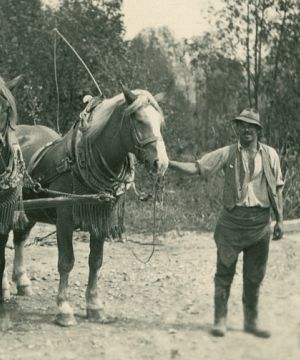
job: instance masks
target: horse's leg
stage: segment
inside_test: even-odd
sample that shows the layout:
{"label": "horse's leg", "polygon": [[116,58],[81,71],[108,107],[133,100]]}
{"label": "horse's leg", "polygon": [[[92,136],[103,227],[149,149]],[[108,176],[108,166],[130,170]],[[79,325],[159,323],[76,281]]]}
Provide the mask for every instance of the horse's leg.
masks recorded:
{"label": "horse's leg", "polygon": [[89,266],[89,272],[88,283],[86,293],[87,317],[94,321],[102,321],[103,317],[99,300],[97,286],[98,274],[102,265],[103,260],[103,256],[104,240],[98,237],[92,232],[90,234],[90,243]]}
{"label": "horse's leg", "polygon": [[2,296],[3,300],[9,300],[10,298],[10,286],[6,269],[4,269],[2,279]]}
{"label": "horse's leg", "polygon": [[58,312],[56,318],[56,323],[62,326],[70,326],[76,324],[76,321],[73,312],[73,310],[68,301],[68,285],[69,275],[74,265],[74,255],[72,239],[74,227],[71,208],[61,208],[57,210],[57,233],[58,255],[58,269],[60,276],[59,286],[57,300]]}
{"label": "horse's leg", "polygon": [[24,245],[25,247],[25,242],[29,235],[31,230],[35,223],[31,222],[27,224],[24,230],[14,230],[14,235],[13,240],[15,251],[13,266],[12,280],[15,282],[17,290],[17,295],[24,296],[30,296],[32,293],[31,282],[28,276],[26,271],[25,260],[25,255],[24,257],[25,252]]}
{"label": "horse's leg", "polygon": [[1,281],[0,296],[0,302],[2,303],[4,299],[5,295],[5,290],[3,287],[3,282],[5,275],[5,250],[8,239],[9,234],[8,233],[6,234],[0,234],[0,277]]}
{"label": "horse's leg", "polygon": [[5,290],[3,287],[3,278],[5,270],[5,249],[8,238],[8,234],[0,234],[0,286],[0,330],[4,331],[8,330],[11,326],[10,317],[9,319],[9,314],[6,310],[4,301],[5,299]]}

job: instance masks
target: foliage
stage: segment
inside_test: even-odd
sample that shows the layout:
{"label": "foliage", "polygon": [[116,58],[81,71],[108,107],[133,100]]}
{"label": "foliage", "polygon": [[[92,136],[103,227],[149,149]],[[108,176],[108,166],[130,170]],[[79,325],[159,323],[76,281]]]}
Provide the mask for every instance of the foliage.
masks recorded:
{"label": "foliage", "polygon": [[[118,92],[118,82],[123,76],[123,65],[126,61],[126,45],[123,40],[124,29],[121,10],[121,1],[67,0],[61,1],[58,9],[43,8],[40,0],[29,1],[21,0],[1,0],[0,20],[3,25],[2,39],[3,47],[0,59],[0,72],[8,77],[21,73],[25,74],[25,87],[17,93],[20,117],[22,122],[36,123],[38,121],[56,128],[56,112],[59,105],[61,131],[65,132],[68,128],[77,118],[82,106],[82,97],[87,93],[97,94],[95,87],[89,76],[75,55],[62,39],[58,38],[53,31],[54,26],[65,36],[83,59],[101,85],[103,93],[108,97]],[[57,88],[54,73],[54,61],[57,68]],[[56,54],[54,59],[54,49],[56,39]]]}
{"label": "foliage", "polygon": [[[190,39],[186,44],[185,50],[188,56],[186,58],[189,63],[189,67],[194,80],[195,98],[194,117],[198,124],[199,133],[201,134],[200,143],[203,150],[210,150],[223,145],[225,141],[231,141],[232,128],[229,120],[233,118],[236,113],[237,109],[243,108],[245,104],[245,93],[243,85],[244,79],[243,73],[241,65],[238,61],[225,57],[218,47],[213,37],[209,34],[205,34],[203,37]],[[227,133],[224,137],[224,129]],[[223,127],[226,122],[227,126]]]}

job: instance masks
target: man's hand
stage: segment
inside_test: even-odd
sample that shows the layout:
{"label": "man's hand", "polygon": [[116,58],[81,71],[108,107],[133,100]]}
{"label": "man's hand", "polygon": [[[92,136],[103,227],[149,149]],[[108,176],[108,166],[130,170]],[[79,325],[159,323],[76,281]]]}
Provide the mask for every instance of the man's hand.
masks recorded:
{"label": "man's hand", "polygon": [[275,224],[273,232],[273,238],[271,239],[276,240],[280,240],[283,236],[283,222],[281,221],[277,221]]}

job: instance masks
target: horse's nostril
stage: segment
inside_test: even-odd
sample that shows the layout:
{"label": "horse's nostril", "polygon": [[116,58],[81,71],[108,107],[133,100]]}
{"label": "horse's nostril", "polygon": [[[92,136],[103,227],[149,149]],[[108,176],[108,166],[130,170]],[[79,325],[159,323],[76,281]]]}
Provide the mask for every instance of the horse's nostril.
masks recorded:
{"label": "horse's nostril", "polygon": [[153,163],[153,170],[156,171],[157,171],[159,167],[158,162],[158,160],[155,160]]}

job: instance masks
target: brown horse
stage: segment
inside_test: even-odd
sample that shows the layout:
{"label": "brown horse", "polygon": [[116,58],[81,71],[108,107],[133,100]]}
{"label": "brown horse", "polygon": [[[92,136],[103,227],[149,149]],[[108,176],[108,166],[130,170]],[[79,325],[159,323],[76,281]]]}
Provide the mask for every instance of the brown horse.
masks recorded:
{"label": "brown horse", "polygon": [[[97,289],[97,281],[103,258],[103,247],[105,238],[110,235],[110,230],[114,225],[115,214],[121,201],[122,195],[132,180],[132,168],[128,155],[132,153],[145,164],[148,171],[158,176],[163,175],[168,165],[168,159],[161,131],[163,120],[163,114],[156,100],[149,92],[142,90],[131,91],[123,86],[123,93],[97,104],[88,117],[78,121],[64,137],[60,137],[55,131],[43,126],[17,126],[17,135],[28,170],[35,181],[52,191],[52,196],[62,192],[76,194],[79,202],[72,205],[57,206],[53,209],[26,211],[29,223],[24,231],[14,231],[15,257],[13,274],[19,293],[30,293],[30,282],[26,274],[23,254],[24,242],[35,222],[47,222],[56,224],[58,251],[58,269],[60,277],[57,299],[58,312],[55,320],[59,325],[68,326],[76,323],[72,308],[68,300],[68,284],[69,276],[74,264],[72,237],[75,228],[80,228],[90,232],[89,276],[86,292],[86,305],[88,318],[94,321],[102,321],[104,316],[101,312]],[[82,203],[79,196],[85,194],[105,194],[110,196],[100,203]],[[32,191],[24,191],[26,198],[38,197]]]}

